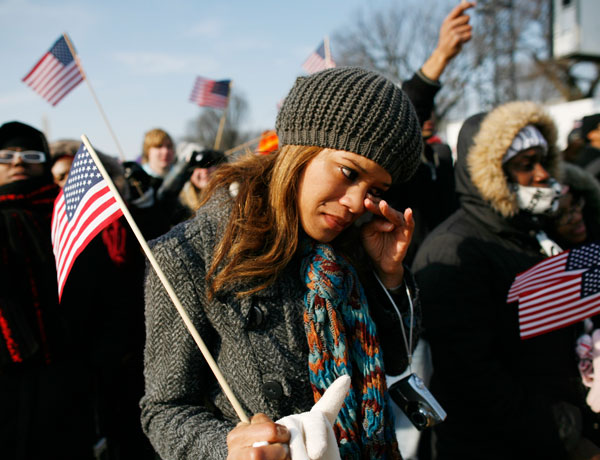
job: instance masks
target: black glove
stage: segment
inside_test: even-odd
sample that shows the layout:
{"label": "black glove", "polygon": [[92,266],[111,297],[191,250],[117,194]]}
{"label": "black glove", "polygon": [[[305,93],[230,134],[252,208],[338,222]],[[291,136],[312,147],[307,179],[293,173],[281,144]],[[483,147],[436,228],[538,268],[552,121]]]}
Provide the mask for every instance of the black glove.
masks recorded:
{"label": "black glove", "polygon": [[211,149],[205,149],[201,151],[193,151],[189,161],[188,162],[188,168],[192,171],[197,168],[206,168],[220,164],[227,161],[226,157],[222,151],[215,150]]}
{"label": "black glove", "polygon": [[210,149],[205,149],[200,151],[193,151],[188,162],[181,161],[174,165],[166,176],[156,195],[158,201],[174,200],[178,195],[186,182],[196,168],[207,168],[227,161],[224,152]]}
{"label": "black glove", "polygon": [[134,161],[123,162],[124,172],[124,176],[129,184],[131,194],[130,201],[134,201],[143,196],[152,185],[152,179],[144,170],[140,164]]}

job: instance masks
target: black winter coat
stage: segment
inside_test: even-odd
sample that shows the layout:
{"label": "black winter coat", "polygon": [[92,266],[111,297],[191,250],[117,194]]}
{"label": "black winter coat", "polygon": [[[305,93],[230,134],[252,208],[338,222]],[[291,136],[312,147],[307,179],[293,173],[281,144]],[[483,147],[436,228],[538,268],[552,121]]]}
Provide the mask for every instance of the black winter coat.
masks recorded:
{"label": "black winter coat", "polygon": [[[509,288],[516,275],[543,259],[535,237],[536,221],[518,213],[516,202],[506,186],[501,163],[502,154],[518,130],[529,123],[535,124],[552,145],[555,134],[551,121],[537,113],[535,106],[516,102],[510,112],[482,122],[482,113],[466,121],[459,136],[456,181],[461,207],[429,235],[418,252],[413,266],[421,292],[424,334],[431,344],[434,368],[431,390],[448,413],[447,420],[436,427],[438,459],[502,459],[533,458],[556,459],[565,457],[565,446],[577,440],[578,432],[567,418],[579,412],[572,407],[576,405],[585,416],[590,415],[583,400],[584,389],[580,382],[573,348],[580,328],[572,326],[526,340],[519,338],[517,303],[507,304],[506,299]],[[549,169],[554,173],[558,153],[552,146],[549,153]],[[485,130],[490,135],[473,144],[474,135]],[[470,161],[475,154],[481,161]],[[508,128],[501,123],[512,123]]]}

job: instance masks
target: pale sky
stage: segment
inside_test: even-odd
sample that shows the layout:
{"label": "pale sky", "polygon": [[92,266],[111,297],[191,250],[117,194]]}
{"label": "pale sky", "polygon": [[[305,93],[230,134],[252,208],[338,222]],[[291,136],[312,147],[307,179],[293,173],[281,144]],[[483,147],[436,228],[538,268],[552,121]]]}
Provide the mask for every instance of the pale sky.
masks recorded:
{"label": "pale sky", "polygon": [[50,141],[86,135],[97,149],[116,156],[117,148],[86,83],[81,83],[54,108],[21,80],[64,31],[68,33],[76,48],[84,69],[127,159],[133,159],[140,153],[144,132],[155,127],[162,127],[178,142],[186,132],[188,124],[202,109],[188,101],[196,75],[214,79],[232,79],[234,87],[249,103],[249,112],[243,128],[255,130],[269,129],[274,125],[278,103],[291,87],[296,77],[304,73],[300,66],[324,37],[355,23],[358,12],[387,5],[392,0],[259,0],[255,1],[233,0],[208,1],[200,0],[139,1],[117,0],[0,0],[0,54],[2,65],[0,76],[0,123],[13,120],[22,121],[46,132]]}

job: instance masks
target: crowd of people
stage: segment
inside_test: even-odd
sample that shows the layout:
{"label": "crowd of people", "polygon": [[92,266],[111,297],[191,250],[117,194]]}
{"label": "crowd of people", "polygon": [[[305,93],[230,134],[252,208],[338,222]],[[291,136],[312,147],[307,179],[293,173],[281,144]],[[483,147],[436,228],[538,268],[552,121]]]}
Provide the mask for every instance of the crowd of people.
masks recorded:
{"label": "crowd of people", "polygon": [[[59,302],[50,226],[54,201],[67,181],[70,167],[81,143],[75,139],[65,139],[48,144],[43,133],[24,123],[13,121],[0,126],[0,229],[4,243],[0,252],[4,269],[0,299],[0,390],[3,406],[0,417],[3,458],[18,459],[62,458],[67,459],[154,459],[157,455],[141,428],[139,402],[143,394],[144,304],[145,257],[124,217],[108,225],[85,248],[75,260]],[[179,190],[189,181],[198,192],[206,183],[194,181],[193,176],[210,174],[216,162],[225,160],[223,153],[199,148],[191,152],[173,176],[168,175],[176,163],[171,138],[163,130],[153,129],[144,136],[142,164],[122,163],[112,156],[96,152],[146,237],[152,238],[164,233],[178,221],[192,216],[194,203],[178,199]],[[167,178],[178,182],[170,187],[161,187]]]}
{"label": "crowd of people", "polygon": [[[455,154],[435,133],[435,99],[444,70],[471,38],[470,2],[461,2],[443,20],[436,49],[410,79],[399,85],[375,71],[354,67],[336,67],[297,78],[280,108],[275,125],[277,148],[261,155],[251,152],[231,160],[223,152],[184,142],[177,147],[169,134],[159,127],[145,133],[139,160],[122,162],[105,153],[97,152],[193,325],[182,320],[160,275],[149,266],[131,228],[123,217],[106,226],[76,258],[59,301],[51,236],[52,204],[65,184],[80,143],[72,138],[49,143],[42,132],[17,120],[0,125],[0,256],[4,270],[0,282],[0,434],[2,458],[13,459],[347,459],[600,459],[600,418],[592,401],[595,357],[600,357],[600,333],[594,334],[594,317],[522,341],[518,305],[507,298],[515,277],[543,260],[597,241],[600,233],[600,114],[585,115],[560,152],[555,122],[539,103],[516,100],[468,117],[460,130]],[[190,327],[199,333],[207,350],[200,350]]]}

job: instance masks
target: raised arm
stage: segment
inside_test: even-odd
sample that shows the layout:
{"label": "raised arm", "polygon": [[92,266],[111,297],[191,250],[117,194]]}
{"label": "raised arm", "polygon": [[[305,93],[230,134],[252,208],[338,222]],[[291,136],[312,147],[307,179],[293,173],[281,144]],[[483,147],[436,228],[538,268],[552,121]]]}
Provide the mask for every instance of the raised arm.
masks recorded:
{"label": "raised arm", "polygon": [[437,46],[419,70],[408,80],[403,83],[402,87],[410,99],[414,106],[421,124],[430,118],[434,105],[434,99],[441,86],[439,79],[450,61],[460,52],[464,43],[471,39],[472,27],[469,23],[470,18],[465,12],[476,4],[463,1],[448,14],[442,23],[439,34]]}
{"label": "raised arm", "polygon": [[448,64],[461,50],[463,45],[471,39],[472,35],[472,27],[469,23],[471,17],[465,12],[469,9],[475,6],[475,2],[466,2],[464,1],[452,9],[441,24],[437,46],[421,68],[422,74],[427,78],[433,81],[438,81]]}

